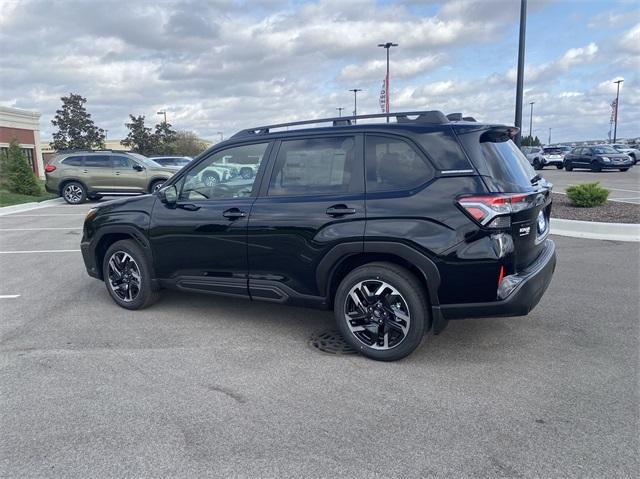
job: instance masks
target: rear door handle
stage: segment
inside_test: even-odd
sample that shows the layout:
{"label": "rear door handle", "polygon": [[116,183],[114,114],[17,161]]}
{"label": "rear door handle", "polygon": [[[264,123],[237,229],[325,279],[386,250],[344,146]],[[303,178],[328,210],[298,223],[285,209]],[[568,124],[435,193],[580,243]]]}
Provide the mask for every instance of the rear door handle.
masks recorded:
{"label": "rear door handle", "polygon": [[231,208],[227,210],[226,210],[222,213],[223,217],[234,220],[235,219],[241,218],[246,216],[246,213],[238,208]]}
{"label": "rear door handle", "polygon": [[190,211],[196,211],[200,209],[200,206],[193,204],[181,204],[177,205],[179,208]]}
{"label": "rear door handle", "polygon": [[332,216],[338,216],[356,214],[356,208],[350,208],[343,204],[335,205],[330,207],[326,210],[326,214]]}

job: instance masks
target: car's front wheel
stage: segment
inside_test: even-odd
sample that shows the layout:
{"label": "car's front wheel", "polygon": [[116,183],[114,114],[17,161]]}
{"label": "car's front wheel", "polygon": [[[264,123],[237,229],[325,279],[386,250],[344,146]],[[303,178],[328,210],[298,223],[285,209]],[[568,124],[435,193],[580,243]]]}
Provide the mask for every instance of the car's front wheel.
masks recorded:
{"label": "car's front wheel", "polygon": [[629,168],[620,168],[621,173],[622,172],[625,172],[629,170]]}
{"label": "car's front wheel", "polygon": [[217,185],[220,181],[220,177],[216,174],[207,174],[203,176],[203,180],[204,184],[208,187],[211,187]]}
{"label": "car's front wheel", "polygon": [[594,161],[591,162],[591,171],[595,172],[599,172],[602,170],[602,166],[599,162],[594,160]]}
{"label": "car's front wheel", "polygon": [[75,205],[83,203],[86,200],[87,196],[86,188],[81,183],[73,181],[65,184],[62,190],[62,195],[64,199],[67,203]]}
{"label": "car's front wheel", "polygon": [[131,240],[123,240],[115,243],[108,248],[103,261],[103,277],[108,291],[114,301],[121,307],[132,310],[142,309],[152,304],[158,297],[158,292],[153,290],[151,274],[145,255],[137,244]]}
{"label": "car's front wheel", "polygon": [[540,159],[535,159],[533,163],[533,166],[535,170],[542,170],[544,166]]}
{"label": "car's front wheel", "polygon": [[354,270],[343,279],[334,298],[334,313],[339,330],[349,344],[363,355],[376,360],[389,361],[397,360],[405,357],[415,350],[420,343],[429,324],[429,313],[425,290],[417,278],[410,271],[391,263],[370,263]]}

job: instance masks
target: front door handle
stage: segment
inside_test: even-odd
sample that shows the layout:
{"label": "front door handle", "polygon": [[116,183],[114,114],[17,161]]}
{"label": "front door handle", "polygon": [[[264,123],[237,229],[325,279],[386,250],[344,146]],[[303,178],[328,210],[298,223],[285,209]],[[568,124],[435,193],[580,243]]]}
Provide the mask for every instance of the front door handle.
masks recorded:
{"label": "front door handle", "polygon": [[335,205],[330,207],[326,210],[326,214],[332,216],[338,216],[356,214],[356,208],[350,208],[343,204]]}
{"label": "front door handle", "polygon": [[241,218],[246,216],[246,213],[238,208],[231,208],[227,210],[226,210],[222,213],[223,217],[233,220]]}
{"label": "front door handle", "polygon": [[190,211],[196,211],[200,209],[200,206],[193,204],[178,204],[177,206],[182,209]]}

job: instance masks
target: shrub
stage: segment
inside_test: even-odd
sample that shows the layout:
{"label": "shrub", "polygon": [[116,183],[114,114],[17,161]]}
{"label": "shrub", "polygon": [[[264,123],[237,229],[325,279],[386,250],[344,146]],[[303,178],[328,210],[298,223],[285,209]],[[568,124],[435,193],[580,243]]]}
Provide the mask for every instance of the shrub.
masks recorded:
{"label": "shrub", "polygon": [[7,154],[7,158],[4,167],[7,179],[7,185],[10,192],[32,196],[36,196],[41,194],[41,189],[22,150],[15,139],[10,142]]}
{"label": "shrub", "polygon": [[566,191],[568,199],[573,206],[580,207],[592,207],[604,204],[607,200],[610,191],[600,186],[598,182],[594,183],[588,183],[571,186]]}

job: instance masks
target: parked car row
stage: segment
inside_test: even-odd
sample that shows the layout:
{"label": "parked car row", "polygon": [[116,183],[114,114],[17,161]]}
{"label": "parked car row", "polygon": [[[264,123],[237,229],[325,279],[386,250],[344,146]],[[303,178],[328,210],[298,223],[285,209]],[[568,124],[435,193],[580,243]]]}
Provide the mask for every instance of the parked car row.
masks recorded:
{"label": "parked car row", "polygon": [[532,147],[526,146],[521,148],[531,165],[537,170],[541,170],[546,166],[555,166],[559,169],[563,168],[567,171],[571,171],[575,168],[586,168],[596,172],[608,169],[617,169],[621,171],[627,171],[631,166],[635,165],[640,154],[638,151],[620,144],[607,145],[583,146],[573,148],[566,146],[552,146],[544,147],[536,146]]}

